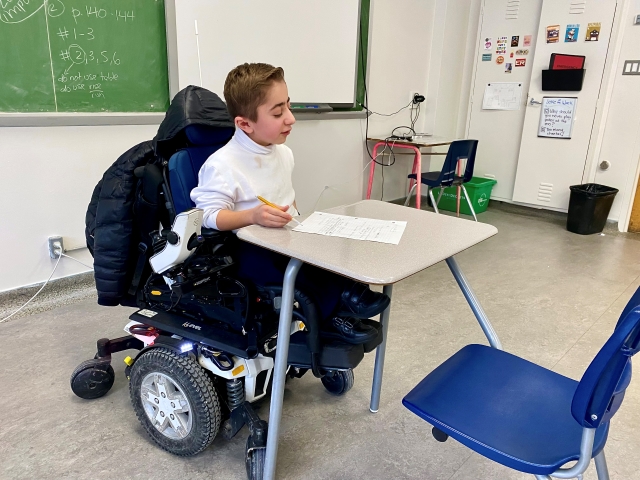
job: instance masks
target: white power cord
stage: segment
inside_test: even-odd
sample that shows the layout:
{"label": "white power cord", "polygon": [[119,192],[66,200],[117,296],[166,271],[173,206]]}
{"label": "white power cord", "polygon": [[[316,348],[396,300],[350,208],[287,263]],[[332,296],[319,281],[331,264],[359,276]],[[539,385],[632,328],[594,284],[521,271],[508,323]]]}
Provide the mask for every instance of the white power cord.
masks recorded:
{"label": "white power cord", "polygon": [[[324,188],[319,195],[315,203],[313,208],[312,213],[316,211],[317,206],[325,192],[330,189],[335,189],[335,188],[346,184],[351,183],[356,179],[359,179],[361,176],[369,167],[373,160],[370,160],[365,166],[362,171],[358,174],[357,178],[352,178],[344,182],[332,185],[328,185],[324,187]],[[384,150],[376,156],[376,158],[380,156],[384,153]],[[386,151],[386,145],[385,148]]]}
{"label": "white power cord", "polygon": [[54,267],[51,273],[47,279],[38,291],[24,304],[22,306],[6,317],[0,320],[0,323],[3,323],[19,312],[23,309],[33,300],[39,295],[49,282],[53,276],[63,256],[64,257],[69,258],[75,261],[92,270],[93,268],[74,258],[63,253],[59,248],[54,251],[58,254],[58,258]]}

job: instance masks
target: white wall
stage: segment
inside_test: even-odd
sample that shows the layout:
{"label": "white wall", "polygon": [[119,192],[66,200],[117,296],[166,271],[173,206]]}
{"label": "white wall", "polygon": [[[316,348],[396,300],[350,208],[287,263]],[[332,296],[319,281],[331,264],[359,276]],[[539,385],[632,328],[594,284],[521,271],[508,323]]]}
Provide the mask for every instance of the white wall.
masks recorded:
{"label": "white wall", "polygon": [[[3,206],[0,238],[5,254],[0,257],[0,291],[42,282],[49,276],[55,262],[47,256],[47,236],[62,235],[67,248],[84,246],[84,216],[93,188],[104,172],[123,152],[140,141],[152,139],[158,126],[57,127],[0,128],[0,157],[3,163],[3,173],[0,177],[0,202]],[[466,25],[470,23],[474,42],[477,18],[467,20],[470,4],[477,5],[480,0],[372,0],[368,76],[370,109],[383,113],[393,112],[409,102],[411,91],[419,90],[429,96],[427,88],[437,78],[440,91],[433,118],[442,133],[452,132],[460,119],[452,112],[464,110],[464,97],[457,94],[465,74],[463,66],[453,69],[449,62],[461,61],[467,48]],[[367,172],[362,172],[369,160],[364,148],[365,120],[298,121],[288,142],[297,158],[294,179],[299,208],[306,213],[313,209],[321,192],[325,190],[316,208],[324,208],[361,199]],[[397,167],[385,169],[384,199],[395,199],[405,195],[412,157],[399,155]],[[370,116],[369,135],[388,135],[393,127],[409,123],[409,111],[405,111],[393,117]],[[85,267],[63,258],[54,278],[86,271]],[[444,42],[451,57],[438,60],[446,66],[441,72],[438,64],[431,69],[432,51]],[[71,254],[88,264],[92,259],[85,248]],[[379,166],[372,198],[381,198]],[[417,123],[418,129],[425,128],[425,115]]]}

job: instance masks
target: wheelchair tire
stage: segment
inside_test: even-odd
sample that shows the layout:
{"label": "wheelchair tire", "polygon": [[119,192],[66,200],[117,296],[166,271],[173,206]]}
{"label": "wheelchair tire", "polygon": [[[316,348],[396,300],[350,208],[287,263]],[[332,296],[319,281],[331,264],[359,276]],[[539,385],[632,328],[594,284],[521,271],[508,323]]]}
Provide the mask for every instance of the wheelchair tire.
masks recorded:
{"label": "wheelchair tire", "polygon": [[325,388],[330,394],[338,396],[344,395],[346,393],[353,387],[354,381],[354,376],[353,369],[347,369],[349,370],[327,372],[321,379],[322,382]]}
{"label": "wheelchair tire", "polygon": [[262,480],[264,475],[264,470],[266,455],[266,446],[264,447],[255,448],[250,451],[249,450],[251,440],[251,436],[248,436],[245,454],[245,463],[247,476],[248,480]]}
{"label": "wheelchair tire", "polygon": [[130,383],[130,396],[133,407],[140,422],[153,441],[162,449],[179,456],[192,456],[206,449],[213,441],[219,430],[221,419],[221,410],[218,396],[210,378],[191,356],[178,354],[168,349],[159,347],[140,354],[131,368]]}
{"label": "wheelchair tire", "polygon": [[79,397],[85,399],[95,399],[103,396],[112,388],[115,378],[115,374],[113,368],[110,364],[91,359],[83,362],[72,372],[70,379],[71,390]]}

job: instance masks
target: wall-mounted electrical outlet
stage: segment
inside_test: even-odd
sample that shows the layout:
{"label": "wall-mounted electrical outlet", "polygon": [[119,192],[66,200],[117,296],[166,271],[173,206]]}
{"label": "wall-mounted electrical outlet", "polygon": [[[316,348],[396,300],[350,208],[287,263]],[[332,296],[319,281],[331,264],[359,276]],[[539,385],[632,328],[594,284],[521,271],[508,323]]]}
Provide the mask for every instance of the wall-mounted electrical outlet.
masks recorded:
{"label": "wall-mounted electrical outlet", "polygon": [[48,239],[48,250],[50,258],[55,259],[59,259],[59,252],[64,253],[64,249],[63,238],[60,236],[49,236]]}
{"label": "wall-mounted electrical outlet", "polygon": [[412,102],[414,105],[425,101],[425,97],[418,91],[414,91],[410,92],[410,98]]}

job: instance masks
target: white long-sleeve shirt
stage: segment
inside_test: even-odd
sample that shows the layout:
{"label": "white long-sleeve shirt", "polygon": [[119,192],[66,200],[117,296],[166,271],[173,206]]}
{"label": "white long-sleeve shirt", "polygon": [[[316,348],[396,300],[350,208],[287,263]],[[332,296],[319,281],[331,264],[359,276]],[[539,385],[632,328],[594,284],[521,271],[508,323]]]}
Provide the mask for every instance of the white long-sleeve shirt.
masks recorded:
{"label": "white long-sleeve shirt", "polygon": [[293,205],[295,194],[292,183],[294,160],[291,149],[284,145],[261,146],[253,141],[240,129],[236,128],[234,136],[226,145],[215,152],[206,160],[199,172],[198,186],[191,191],[191,197],[197,208],[204,209],[203,226],[217,229],[217,217],[220,210],[225,209],[236,211],[241,211],[253,208],[262,203],[255,197],[259,195],[267,200],[281,206],[290,205],[288,212],[295,217],[298,213]]}

